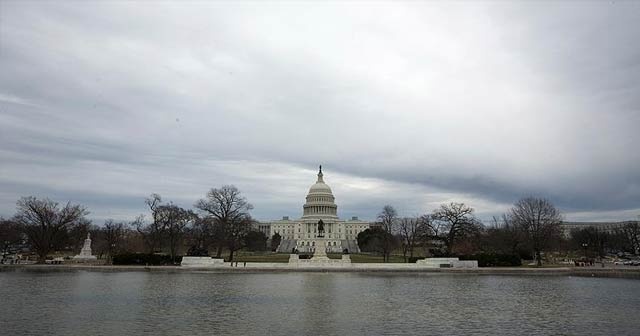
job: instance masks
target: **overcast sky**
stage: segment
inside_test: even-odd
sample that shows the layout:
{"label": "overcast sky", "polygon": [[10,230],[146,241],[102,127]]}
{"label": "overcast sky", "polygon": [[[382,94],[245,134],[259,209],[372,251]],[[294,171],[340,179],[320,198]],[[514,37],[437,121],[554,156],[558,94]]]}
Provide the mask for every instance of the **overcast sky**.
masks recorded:
{"label": "overcast sky", "polygon": [[569,220],[635,220],[640,213],[640,2],[550,2],[520,3],[440,2],[256,3],[127,1],[117,2],[0,1],[0,216],[11,217],[19,197],[29,195],[85,204],[97,224],[108,218],[127,221],[144,212],[144,198],[152,192],[189,208],[211,188],[234,183],[254,206],[253,216],[261,220],[300,216],[305,196],[322,163],[326,182],[332,187],[341,217],[375,218],[384,204],[393,204],[403,216],[429,212],[444,202],[459,201],[474,207],[479,217],[486,220],[508,209],[519,198],[530,195],[549,198]]}

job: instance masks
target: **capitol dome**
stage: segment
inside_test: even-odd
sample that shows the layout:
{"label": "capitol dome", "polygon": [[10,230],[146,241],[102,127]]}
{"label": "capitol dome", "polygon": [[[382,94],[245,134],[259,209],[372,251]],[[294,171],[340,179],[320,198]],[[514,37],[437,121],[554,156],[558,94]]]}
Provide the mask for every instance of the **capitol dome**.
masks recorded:
{"label": "capitol dome", "polygon": [[324,182],[323,177],[322,168],[320,165],[317,181],[310,187],[309,192],[306,197],[306,201],[303,207],[303,218],[337,218],[337,207],[331,188]]}

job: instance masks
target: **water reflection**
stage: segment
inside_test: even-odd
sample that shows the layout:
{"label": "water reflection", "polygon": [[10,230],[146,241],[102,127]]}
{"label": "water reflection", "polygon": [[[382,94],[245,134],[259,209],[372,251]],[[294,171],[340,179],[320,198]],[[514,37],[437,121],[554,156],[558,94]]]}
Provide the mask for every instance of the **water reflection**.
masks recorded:
{"label": "water reflection", "polygon": [[82,272],[54,273],[10,272],[0,274],[0,323],[2,334],[113,335],[153,333],[164,335],[258,335],[271,334],[298,335],[319,334],[323,335],[372,334],[437,335],[447,334],[468,335],[509,335],[518,334],[541,335],[572,334],[590,335],[601,334],[634,334],[640,327],[639,319],[629,318],[640,313],[640,282],[636,280],[604,279],[542,276],[527,277],[461,275],[397,275],[296,273],[280,274],[209,274],[188,273],[158,274],[141,272],[119,273]]}

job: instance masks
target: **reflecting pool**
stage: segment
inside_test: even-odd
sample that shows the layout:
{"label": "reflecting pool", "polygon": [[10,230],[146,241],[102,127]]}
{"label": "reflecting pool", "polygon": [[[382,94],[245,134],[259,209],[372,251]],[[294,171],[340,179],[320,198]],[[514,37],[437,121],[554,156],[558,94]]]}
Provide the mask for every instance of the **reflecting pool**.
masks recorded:
{"label": "reflecting pool", "polygon": [[197,273],[99,272],[81,271],[67,272],[0,272],[0,335],[126,335],[148,334],[161,335],[560,335],[640,335],[640,281],[636,280],[558,276],[505,276],[438,274],[288,273],[223,274]]}

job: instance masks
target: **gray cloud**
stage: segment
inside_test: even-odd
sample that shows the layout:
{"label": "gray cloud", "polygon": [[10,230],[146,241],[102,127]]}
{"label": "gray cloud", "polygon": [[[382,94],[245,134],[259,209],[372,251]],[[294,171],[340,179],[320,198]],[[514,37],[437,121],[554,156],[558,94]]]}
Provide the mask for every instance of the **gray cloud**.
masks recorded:
{"label": "gray cloud", "polygon": [[0,215],[11,216],[18,196],[39,194],[87,204],[97,220],[112,217],[127,218],[144,211],[142,199],[153,191],[188,207],[210,187],[236,183],[255,206],[255,215],[261,219],[298,215],[308,186],[314,181],[316,164],[324,164],[343,216],[373,217],[384,203],[393,203],[406,214],[429,211],[443,201],[458,200],[469,202],[485,218],[501,212],[522,195],[549,196],[571,219],[625,219],[640,213],[640,152],[636,147],[640,140],[640,47],[639,5],[634,3],[462,4],[426,3],[237,4],[100,2],[3,2],[0,20]]}

